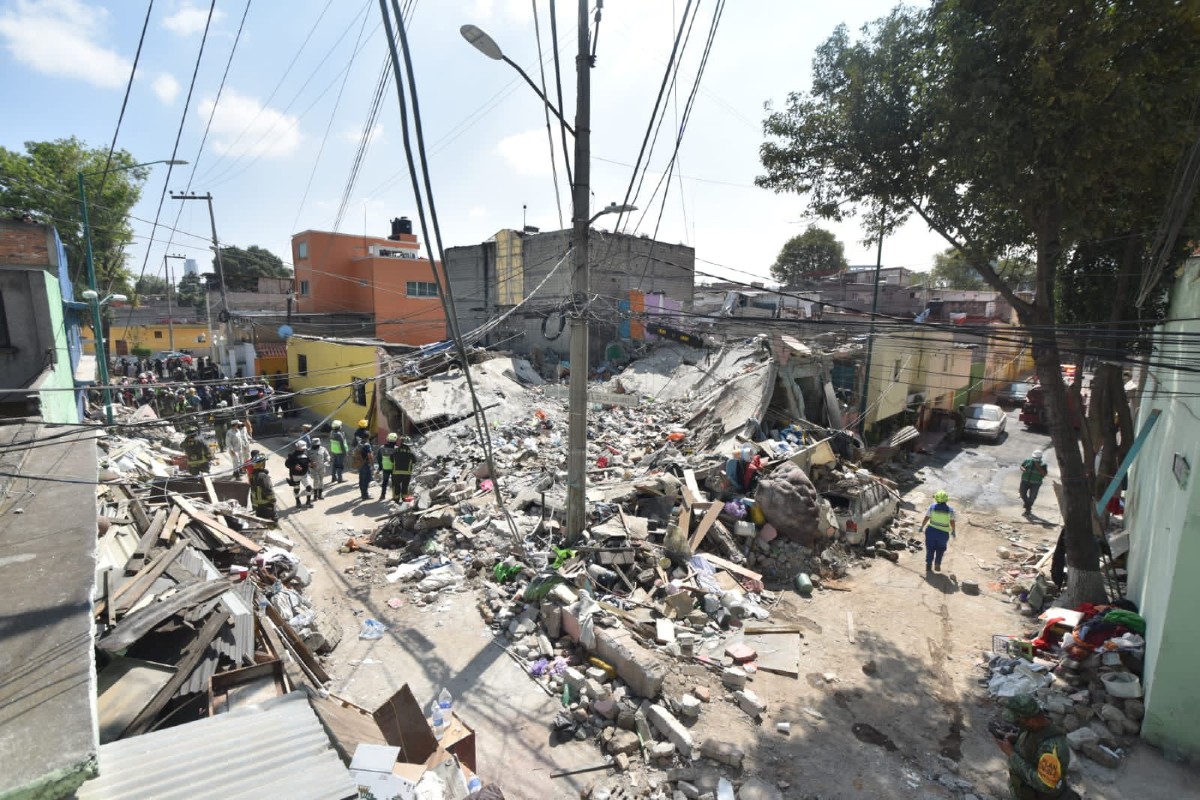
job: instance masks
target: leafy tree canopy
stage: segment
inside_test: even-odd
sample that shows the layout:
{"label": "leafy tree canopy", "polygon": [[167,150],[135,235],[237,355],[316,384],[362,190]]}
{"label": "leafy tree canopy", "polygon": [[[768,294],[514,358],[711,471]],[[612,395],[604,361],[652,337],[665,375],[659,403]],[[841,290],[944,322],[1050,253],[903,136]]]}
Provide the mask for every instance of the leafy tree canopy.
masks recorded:
{"label": "leafy tree canopy", "polygon": [[[292,271],[284,265],[282,259],[268,250],[254,245],[244,249],[234,246],[221,247],[221,260],[226,287],[230,291],[257,291],[259,277],[278,278],[291,278]],[[213,272],[217,273],[217,263],[214,257]]]}
{"label": "leafy tree canopy", "polygon": [[187,274],[179,281],[175,297],[176,303],[182,307],[204,308],[206,291],[206,285],[197,274]]}
{"label": "leafy tree canopy", "polygon": [[148,168],[133,166],[138,162],[125,150],[114,151],[110,163],[107,148],[94,149],[73,137],[45,142],[26,141],[23,153],[0,147],[0,211],[6,215],[28,214],[41,221],[56,227],[65,247],[72,280],[77,287],[87,287],[85,251],[77,174],[83,172],[87,195],[97,284],[102,292],[110,289],[127,293],[131,290],[124,252],[134,239],[127,215],[140,198],[142,187],[148,175]]}
{"label": "leafy tree canopy", "polygon": [[133,292],[136,299],[140,301],[142,299],[149,296],[166,296],[169,282],[164,278],[156,275],[143,275],[134,282]]}
{"label": "leafy tree canopy", "polygon": [[[991,287],[982,277],[978,269],[972,265],[963,251],[951,248],[935,256],[934,264],[929,273],[930,287],[935,288],[966,290],[986,290]],[[1028,258],[1020,256],[1003,259],[995,266],[997,274],[1001,276],[1016,289],[1032,288],[1033,264]]]}
{"label": "leafy tree canopy", "polygon": [[846,270],[848,263],[844,254],[844,245],[830,232],[810,224],[805,232],[792,238],[785,243],[776,261],[771,268],[772,277],[786,285],[794,283],[809,274],[837,270]]}

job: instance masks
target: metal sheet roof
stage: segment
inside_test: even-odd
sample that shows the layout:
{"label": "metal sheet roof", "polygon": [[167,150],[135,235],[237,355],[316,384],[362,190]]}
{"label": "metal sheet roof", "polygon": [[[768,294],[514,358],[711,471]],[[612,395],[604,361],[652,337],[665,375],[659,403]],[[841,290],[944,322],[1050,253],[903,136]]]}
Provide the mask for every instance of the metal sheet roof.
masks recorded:
{"label": "metal sheet roof", "polygon": [[[251,664],[254,650],[254,629],[253,602],[254,584],[246,582],[235,586],[220,596],[219,602],[223,609],[233,615],[232,623],[225,626],[210,647],[239,667]],[[214,655],[202,660],[174,696],[208,691],[209,680],[219,667],[219,657]],[[213,579],[221,576],[220,571],[200,552],[188,546],[175,561],[183,568],[203,579]]]}
{"label": "metal sheet roof", "polygon": [[304,692],[298,691],[263,703],[260,710],[224,714],[103,745],[99,749],[99,777],[85,783],[76,794],[77,800],[146,800],[202,800],[206,798],[260,800],[264,797],[280,797],[292,800],[346,800],[359,797],[356,784],[332,747]]}

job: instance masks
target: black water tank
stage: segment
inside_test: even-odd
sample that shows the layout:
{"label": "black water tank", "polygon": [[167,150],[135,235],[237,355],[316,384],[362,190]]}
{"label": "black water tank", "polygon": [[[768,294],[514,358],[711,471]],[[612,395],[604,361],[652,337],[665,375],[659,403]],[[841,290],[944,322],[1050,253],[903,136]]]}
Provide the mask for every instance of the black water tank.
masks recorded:
{"label": "black water tank", "polygon": [[402,234],[411,235],[413,232],[412,223],[409,218],[403,216],[392,220],[391,221],[392,234],[389,238],[393,240],[399,240]]}

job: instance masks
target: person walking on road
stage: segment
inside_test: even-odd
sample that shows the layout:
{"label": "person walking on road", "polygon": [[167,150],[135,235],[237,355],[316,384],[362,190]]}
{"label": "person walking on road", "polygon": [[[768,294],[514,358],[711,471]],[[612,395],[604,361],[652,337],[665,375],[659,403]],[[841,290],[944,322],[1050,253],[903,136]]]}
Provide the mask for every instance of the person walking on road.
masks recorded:
{"label": "person walking on road", "polygon": [[951,537],[956,537],[956,526],[955,513],[948,503],[949,496],[945,490],[938,490],[934,495],[934,503],[930,505],[920,525],[925,530],[926,572],[935,571],[940,572],[942,560]]}
{"label": "person walking on road", "polygon": [[309,457],[311,464],[310,473],[312,477],[315,496],[315,500],[322,500],[325,480],[325,473],[327,462],[327,451],[322,445],[319,436],[313,436],[311,449],[309,451]]}
{"label": "person walking on road", "polygon": [[331,483],[341,483],[344,479],[345,460],[349,449],[344,431],[340,420],[334,420],[331,424],[332,430],[329,440],[329,449],[331,456]]}
{"label": "person walking on road", "polygon": [[1071,757],[1069,744],[1064,731],[1052,723],[1034,695],[1020,694],[1007,699],[1005,716],[1008,720],[1017,724],[1020,730],[1014,743],[998,737],[997,744],[1008,758],[1010,793],[1013,800],[1048,800],[1055,797],[1064,800],[1080,797],[1067,784],[1067,773]]}
{"label": "person walking on road", "polygon": [[357,470],[361,497],[362,502],[370,499],[369,489],[372,477],[374,462],[374,454],[369,442],[362,442],[355,445],[352,457],[352,466]]}
{"label": "person walking on road", "polygon": [[380,502],[386,499],[389,482],[394,466],[394,457],[398,448],[397,444],[398,436],[395,432],[388,434],[386,443],[377,450],[377,461],[380,469],[379,480],[381,488]]}
{"label": "person walking on road", "polygon": [[[301,440],[296,442],[294,450],[287,457],[285,465],[288,470],[288,482],[293,488],[297,508],[312,508],[313,483],[311,476],[311,462],[307,450],[307,444]],[[305,499],[301,501],[302,493]]]}
{"label": "person walking on road", "polygon": [[1024,507],[1024,515],[1032,514],[1032,508],[1044,479],[1048,473],[1048,467],[1043,461],[1043,452],[1039,450],[1034,450],[1029,458],[1022,462],[1021,467],[1022,471],[1019,489],[1019,494]]}
{"label": "person walking on road", "polygon": [[225,446],[229,453],[234,470],[233,474],[235,478],[240,476],[250,458],[249,438],[246,434],[244,424],[241,420],[235,419],[226,433]]}

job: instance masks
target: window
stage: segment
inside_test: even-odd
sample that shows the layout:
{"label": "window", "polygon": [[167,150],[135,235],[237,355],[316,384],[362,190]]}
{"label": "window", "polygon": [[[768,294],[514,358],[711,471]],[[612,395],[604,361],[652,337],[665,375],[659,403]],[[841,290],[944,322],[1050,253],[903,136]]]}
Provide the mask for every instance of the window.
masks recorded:
{"label": "window", "polygon": [[361,406],[367,406],[366,387],[366,380],[359,378],[352,378],[352,392],[353,402]]}
{"label": "window", "polygon": [[154,333],[154,338],[157,339],[162,339],[163,337],[163,332],[160,330],[155,330]]}
{"label": "window", "polygon": [[302,241],[297,244],[297,259],[308,259],[308,245],[306,241]]}
{"label": "window", "polygon": [[901,368],[901,359],[896,359],[894,363],[893,372],[893,381],[898,381],[899,379]]}
{"label": "window", "polygon": [[298,373],[302,376],[307,376],[308,370],[307,356],[304,354],[298,354]]}
{"label": "window", "polygon": [[300,280],[300,289],[299,293],[303,296],[308,296],[310,291],[309,286],[309,281],[305,280]]}
{"label": "window", "polygon": [[11,341],[8,329],[7,320],[4,304],[3,294],[0,292],[0,347],[11,347]]}
{"label": "window", "polygon": [[435,298],[439,296],[437,284],[432,282],[408,281],[406,284],[406,293],[408,297]]}

